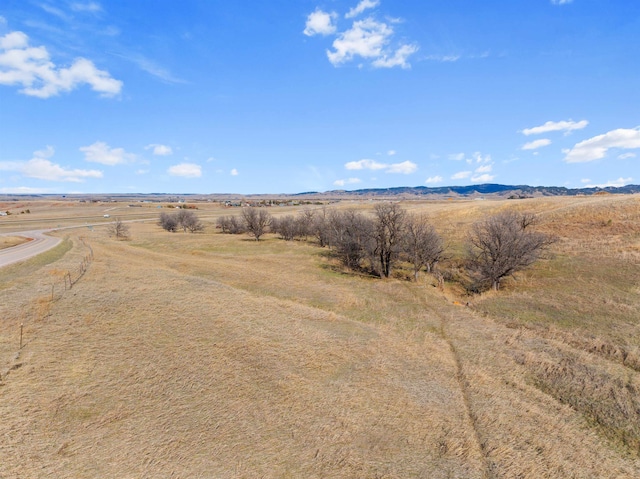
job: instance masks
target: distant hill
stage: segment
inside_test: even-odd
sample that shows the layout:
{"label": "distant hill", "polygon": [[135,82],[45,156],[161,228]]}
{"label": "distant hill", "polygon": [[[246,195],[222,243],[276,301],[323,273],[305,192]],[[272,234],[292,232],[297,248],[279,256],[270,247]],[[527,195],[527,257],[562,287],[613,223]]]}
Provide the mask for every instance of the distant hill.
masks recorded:
{"label": "distant hill", "polygon": [[[445,196],[460,196],[464,197],[481,196],[492,196],[520,198],[548,196],[562,196],[591,195],[600,193],[621,194],[627,194],[640,193],[640,185],[629,185],[621,187],[611,187],[571,188],[550,186],[507,185],[495,184],[479,184],[481,185],[459,186],[433,187],[418,186],[414,187],[374,188],[347,191],[343,190],[335,190],[317,194],[336,196]],[[314,193],[303,193],[299,195],[309,196]]]}

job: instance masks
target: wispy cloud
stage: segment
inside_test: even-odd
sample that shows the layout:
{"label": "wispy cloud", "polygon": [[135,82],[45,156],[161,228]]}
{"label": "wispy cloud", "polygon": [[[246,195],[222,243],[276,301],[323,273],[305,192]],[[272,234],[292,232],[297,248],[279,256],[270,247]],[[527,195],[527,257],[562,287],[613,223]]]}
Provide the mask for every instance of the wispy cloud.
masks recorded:
{"label": "wispy cloud", "polygon": [[475,183],[484,183],[492,181],[495,177],[494,175],[486,174],[480,174],[482,175],[478,175],[472,176],[471,181]]}
{"label": "wispy cloud", "polygon": [[173,152],[172,147],[161,144],[150,144],[145,147],[145,150],[153,149],[153,154],[157,156],[167,156],[173,154]]}
{"label": "wispy cloud", "polygon": [[97,69],[95,65],[90,60],[83,58],[77,58],[69,68],[59,68],[53,63],[47,50],[44,46],[36,47],[29,46],[29,37],[21,31],[13,31],[0,38],[0,84],[12,86],[16,85],[23,88],[19,91],[26,95],[42,98],[47,98],[73,90],[81,85],[86,84],[103,96],[112,97],[120,93],[122,86],[122,82],[113,78],[107,71]]}
{"label": "wispy cloud", "polygon": [[548,121],[542,125],[522,130],[522,133],[527,136],[536,134],[540,134],[555,131],[564,131],[566,135],[572,131],[585,128],[590,123],[586,120],[582,120],[577,122],[571,120],[561,121],[556,122],[552,121]]}
{"label": "wispy cloud", "polygon": [[551,0],[551,4],[556,5],[563,5],[567,4],[572,3],[573,0]]}
{"label": "wispy cloud", "polygon": [[235,168],[234,168],[230,171],[230,175],[233,176],[238,176],[239,174],[238,170]]}
{"label": "wispy cloud", "polygon": [[190,163],[182,163],[170,167],[167,171],[171,176],[175,176],[187,178],[198,178],[202,176],[201,166],[196,164]]}
{"label": "wispy cloud", "polygon": [[594,188],[598,187],[600,188],[611,187],[620,187],[625,186],[632,183],[633,179],[632,177],[624,178],[621,177],[616,180],[609,180],[608,182],[601,184],[587,184],[584,186],[590,188]]}
{"label": "wispy cloud", "polygon": [[472,171],[461,171],[456,173],[451,176],[451,179],[456,180],[460,179],[464,179],[468,178],[472,175]]}
{"label": "wispy cloud", "polygon": [[345,18],[353,18],[359,15],[365,11],[365,10],[375,8],[380,4],[380,0],[361,0],[357,5],[357,6],[352,8],[345,14]]}
{"label": "wispy cloud", "polygon": [[101,5],[97,2],[71,2],[70,7],[73,11],[80,12],[97,13],[103,10]]}
{"label": "wispy cloud", "polygon": [[441,62],[454,62],[458,61],[461,57],[460,55],[429,55],[425,57],[423,57],[427,60]]}
{"label": "wispy cloud", "polygon": [[80,151],[84,153],[86,161],[98,163],[110,166],[131,162],[136,159],[136,155],[127,152],[122,148],[110,148],[108,144],[104,142],[98,141],[91,145],[79,148]]}
{"label": "wispy cloud", "polygon": [[427,184],[435,184],[443,182],[443,177],[441,176],[434,176],[426,179],[425,182]]}
{"label": "wispy cloud", "polygon": [[337,186],[344,186],[350,184],[357,184],[362,182],[359,178],[352,177],[354,178],[343,179],[335,180],[333,184]]}
{"label": "wispy cloud", "polygon": [[179,78],[166,69],[160,66],[155,62],[139,54],[135,54],[131,53],[127,54],[117,53],[111,52],[111,54],[135,64],[139,69],[157,78],[166,83],[175,84],[188,84],[186,80]]}
{"label": "wispy cloud", "polygon": [[365,169],[375,171],[380,170],[384,170],[385,173],[411,174],[417,170],[417,165],[410,161],[406,161],[399,163],[390,164],[378,162],[370,159],[363,159],[361,160],[349,162],[344,165],[347,170],[363,170]]}
{"label": "wispy cloud", "polygon": [[533,141],[527,143],[522,146],[522,150],[535,150],[549,145],[552,143],[551,140],[547,139],[541,139]]}
{"label": "wispy cloud", "polygon": [[628,149],[635,149],[640,148],[640,127],[630,129],[616,129],[580,142],[575,145],[571,150],[562,150],[566,154],[564,161],[568,163],[578,163],[594,161],[605,157],[609,149],[615,148]]}

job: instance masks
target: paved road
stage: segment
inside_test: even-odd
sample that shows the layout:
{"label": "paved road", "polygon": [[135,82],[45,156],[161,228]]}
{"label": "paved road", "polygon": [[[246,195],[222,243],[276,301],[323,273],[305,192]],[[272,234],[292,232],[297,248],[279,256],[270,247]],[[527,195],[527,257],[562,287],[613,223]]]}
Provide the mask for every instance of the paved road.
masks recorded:
{"label": "paved road", "polygon": [[54,247],[60,243],[61,239],[45,235],[44,233],[52,230],[34,230],[30,231],[24,231],[13,233],[2,233],[0,236],[21,236],[33,239],[32,241],[16,246],[0,250],[0,268],[18,262],[23,261],[46,251]]}

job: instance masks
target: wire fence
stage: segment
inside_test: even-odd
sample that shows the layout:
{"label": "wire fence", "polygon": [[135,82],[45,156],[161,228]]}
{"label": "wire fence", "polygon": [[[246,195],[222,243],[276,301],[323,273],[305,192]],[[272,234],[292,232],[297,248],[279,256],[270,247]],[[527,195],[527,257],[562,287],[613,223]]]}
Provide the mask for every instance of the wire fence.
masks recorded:
{"label": "wire fence", "polygon": [[94,254],[93,249],[89,243],[85,242],[84,238],[79,238],[88,252],[81,259],[80,263],[73,267],[63,272],[61,280],[59,275],[57,280],[51,283],[51,288],[50,297],[42,297],[36,300],[35,308],[27,315],[24,311],[22,320],[19,327],[19,338],[18,351],[12,356],[10,366],[2,371],[0,371],[0,385],[5,377],[12,371],[20,367],[22,363],[18,362],[23,348],[27,345],[26,336],[27,330],[24,326],[27,319],[38,321],[43,320],[51,314],[51,307],[53,303],[63,298],[66,291],[71,290],[76,283],[84,276],[94,258]]}

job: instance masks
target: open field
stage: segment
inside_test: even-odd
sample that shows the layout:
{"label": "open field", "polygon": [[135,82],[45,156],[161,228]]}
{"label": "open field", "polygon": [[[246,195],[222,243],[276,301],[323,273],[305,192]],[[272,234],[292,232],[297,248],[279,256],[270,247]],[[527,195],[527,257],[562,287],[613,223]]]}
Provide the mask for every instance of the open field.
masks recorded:
{"label": "open field", "polygon": [[[328,252],[309,241],[285,242],[270,234],[258,243],[245,236],[221,235],[214,226],[216,216],[240,213],[214,204],[197,205],[206,228],[203,234],[166,233],[155,224],[156,204],[142,209],[118,205],[31,203],[19,206],[31,213],[0,218],[0,232],[56,225],[109,223],[102,215],[151,221],[130,224],[131,240],[115,241],[99,226],[60,231],[63,242],[42,256],[0,270],[0,477],[171,477],[554,478],[640,478],[640,196],[559,197],[512,201],[465,201],[405,202],[406,210],[427,212],[446,241],[451,258],[440,266],[451,278],[458,274],[466,230],[482,215],[508,208],[537,212],[541,230],[559,237],[549,257],[504,283],[502,291],[470,295],[456,282],[448,282],[442,292],[427,273],[415,284],[401,270],[393,279],[383,280],[345,271]],[[69,290],[64,275],[86,260],[90,247],[94,258]],[[373,208],[371,202],[342,202],[335,207]],[[271,208],[273,214],[296,212],[299,208]],[[19,349],[21,323],[24,347]]]}

